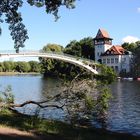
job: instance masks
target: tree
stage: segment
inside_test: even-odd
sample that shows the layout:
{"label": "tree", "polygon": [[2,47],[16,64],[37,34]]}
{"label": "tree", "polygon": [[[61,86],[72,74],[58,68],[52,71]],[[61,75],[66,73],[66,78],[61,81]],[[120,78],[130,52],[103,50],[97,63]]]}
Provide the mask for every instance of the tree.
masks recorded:
{"label": "tree", "polygon": [[3,72],[4,67],[2,62],[0,62],[0,72]]}
{"label": "tree", "polygon": [[46,44],[48,45],[44,46],[42,51],[45,52],[57,52],[58,53],[63,51],[63,46],[56,44]]}
{"label": "tree", "polygon": [[134,53],[136,48],[137,48],[137,43],[124,43],[123,42],[122,47],[128,51],[132,51],[130,52]]}
{"label": "tree", "polygon": [[[51,75],[53,74],[54,76],[57,72],[56,64],[58,63],[58,60],[50,59],[43,58],[39,58],[41,65],[42,73],[44,73],[44,75],[52,74]],[[59,45],[55,44],[47,44],[46,47],[45,45],[41,51],[44,52],[53,52],[54,54],[54,52],[58,53],[62,53],[62,49],[63,47]]]}
{"label": "tree", "polygon": [[2,20],[2,16],[5,15],[5,21],[5,22],[9,24],[9,29],[11,33],[12,38],[14,41],[14,46],[16,50],[17,52],[19,48],[20,47],[24,47],[24,43],[27,38],[28,38],[27,33],[27,29],[26,31],[25,26],[22,22],[21,14],[18,11],[19,7],[21,7],[23,2],[20,0],[1,0],[0,3],[0,21],[1,23],[4,22],[4,20]]}
{"label": "tree", "polygon": [[116,72],[110,67],[107,66],[102,64],[98,64],[97,67],[98,71],[100,71],[100,74],[98,75],[93,76],[98,80],[102,81],[104,84],[110,84],[115,81],[115,80],[117,76]]}
{"label": "tree", "polygon": [[90,37],[86,37],[88,38],[84,38],[79,41],[74,40],[72,41],[65,47],[64,52],[65,53],[76,56],[85,58],[94,60],[94,50],[93,39]]}
{"label": "tree", "polygon": [[81,46],[79,42],[75,40],[71,41],[65,48],[64,53],[65,53],[76,56],[81,57]]}
{"label": "tree", "polygon": [[[72,64],[69,64],[69,63],[58,60],[53,59],[41,58],[40,57],[40,61],[42,69],[42,73],[46,76],[50,75],[64,77],[70,78],[75,76],[82,71],[81,68],[78,67]],[[44,52],[50,52],[50,51],[54,53],[54,52],[57,53],[63,53],[63,47],[59,45],[55,44],[49,44],[45,46],[44,46],[42,50]],[[73,53],[75,53],[74,50]],[[78,52],[79,54],[79,51]]]}
{"label": "tree", "polygon": [[3,64],[3,71],[8,72],[13,71],[15,66],[15,63],[11,61],[4,61]]}
{"label": "tree", "polygon": [[[14,47],[18,53],[20,47],[24,47],[24,42],[28,39],[27,30],[22,22],[22,17],[20,12],[18,12],[19,8],[22,7],[23,1],[24,0],[1,0],[0,3],[0,23],[3,23],[4,21],[9,24],[9,29],[11,33],[12,38],[14,41]],[[73,8],[74,8],[74,2],[77,0],[25,0],[32,6],[41,7],[45,7],[45,9],[46,13],[54,15],[56,20],[59,18],[58,13],[59,7],[63,6],[67,6],[65,7],[70,9]],[[2,31],[1,32],[1,27],[0,30],[0,35]],[[5,19],[2,18],[5,17]]]}
{"label": "tree", "polygon": [[94,51],[93,38],[89,37],[85,38],[83,38],[83,39],[79,41],[81,48],[81,55],[82,57],[94,60],[94,56],[95,52]]}
{"label": "tree", "polygon": [[16,68],[15,66],[16,71],[21,72],[29,72],[31,68],[28,62],[20,61],[16,63]]}
{"label": "tree", "polygon": [[41,70],[41,68],[39,62],[35,61],[30,61],[28,62],[31,68],[30,67],[30,72],[40,72]]}

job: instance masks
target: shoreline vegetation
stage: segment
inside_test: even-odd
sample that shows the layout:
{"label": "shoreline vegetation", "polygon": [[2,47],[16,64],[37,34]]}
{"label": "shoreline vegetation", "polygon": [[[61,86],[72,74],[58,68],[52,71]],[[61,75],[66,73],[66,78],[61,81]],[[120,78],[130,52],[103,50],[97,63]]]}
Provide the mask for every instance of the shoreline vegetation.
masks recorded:
{"label": "shoreline vegetation", "polygon": [[[3,110],[0,111],[0,121],[1,119],[0,128],[1,128],[13,131],[20,131],[20,133],[27,134],[29,138],[37,140],[38,138],[42,140],[48,139],[53,140],[59,139],[64,140],[91,140],[95,139],[102,140],[120,140],[124,139],[131,140],[138,140],[140,137],[138,136],[134,136],[130,134],[124,133],[111,132],[111,131],[103,129],[91,127],[81,126],[75,126],[62,122],[54,120],[50,120],[38,118],[37,116],[31,116],[22,114],[16,111],[8,110],[1,111]],[[3,138],[16,138],[20,136],[18,135],[21,135],[21,138],[25,137],[21,134],[15,134],[17,135],[15,137],[9,136],[11,134],[7,134],[5,131],[5,134],[0,132],[0,138],[4,135],[6,136]],[[26,140],[26,136],[24,139]]]}
{"label": "shoreline vegetation", "polygon": [[19,75],[41,75],[41,73],[35,72],[0,72],[0,76],[6,76]]}

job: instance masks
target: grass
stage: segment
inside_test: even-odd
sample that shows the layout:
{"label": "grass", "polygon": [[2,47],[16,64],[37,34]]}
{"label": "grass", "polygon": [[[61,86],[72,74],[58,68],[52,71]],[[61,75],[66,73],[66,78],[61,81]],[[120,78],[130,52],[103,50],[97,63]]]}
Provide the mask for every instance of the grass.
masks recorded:
{"label": "grass", "polygon": [[31,132],[38,135],[45,135],[46,137],[51,135],[54,139],[58,138],[56,139],[73,140],[114,140],[120,140],[124,139],[131,140],[138,140],[139,138],[140,137],[136,137],[125,134],[118,134],[105,131],[105,130],[89,128],[85,127],[78,127],[70,125],[69,124],[58,121],[51,120],[41,119],[37,117],[24,115],[10,111],[11,110],[1,110],[0,113],[0,123],[1,127],[10,127],[15,128],[19,130]]}

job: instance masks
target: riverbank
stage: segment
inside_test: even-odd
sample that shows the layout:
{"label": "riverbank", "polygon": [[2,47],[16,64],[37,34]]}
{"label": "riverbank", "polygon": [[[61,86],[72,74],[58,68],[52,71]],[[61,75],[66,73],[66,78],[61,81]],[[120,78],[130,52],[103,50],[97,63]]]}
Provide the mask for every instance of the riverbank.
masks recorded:
{"label": "riverbank", "polygon": [[25,73],[21,72],[23,73],[17,72],[0,72],[0,76],[6,76],[19,75],[40,75],[40,73],[32,72]]}
{"label": "riverbank", "polygon": [[21,131],[13,128],[2,126],[0,124],[0,140],[14,139],[18,140],[16,139],[23,140],[40,140],[42,139],[38,139],[40,138],[31,133],[29,133],[25,131]]}
{"label": "riverbank", "polygon": [[[58,139],[65,140],[91,140],[95,139],[102,140],[120,140],[124,139],[129,140],[136,140],[140,139],[140,137],[133,136],[128,134],[124,134],[111,132],[103,129],[90,128],[85,126],[74,126],[58,121],[51,120],[41,119],[37,117],[32,116],[24,115],[7,110],[5,111],[1,111],[0,114],[0,124],[5,130],[5,127],[11,130],[11,129],[16,130],[14,135],[20,138],[20,136],[26,140],[25,138],[36,139],[41,138],[41,140],[49,139],[50,140],[54,140]],[[6,132],[2,133],[2,129],[0,129],[0,138],[3,136],[11,138],[15,139],[14,138],[9,136],[10,133],[7,134]],[[22,131],[24,135],[21,134],[21,135],[16,134],[19,130]],[[4,140],[6,139],[1,139]]]}

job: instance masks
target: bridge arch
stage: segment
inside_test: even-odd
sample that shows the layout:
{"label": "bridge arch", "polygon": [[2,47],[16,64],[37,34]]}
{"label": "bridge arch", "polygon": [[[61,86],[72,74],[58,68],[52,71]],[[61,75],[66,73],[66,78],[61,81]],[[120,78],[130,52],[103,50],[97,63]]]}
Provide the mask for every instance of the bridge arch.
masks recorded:
{"label": "bridge arch", "polygon": [[[36,57],[49,58],[53,59],[60,60],[76,65],[80,67],[82,67],[88,71],[94,73],[94,74],[98,74],[98,71],[96,69],[96,63],[94,62],[89,61],[91,60],[87,60],[79,58],[74,57],[74,56],[62,54],[52,53],[40,53],[33,52],[31,53],[16,53],[0,54],[0,58],[10,58],[25,57]],[[91,64],[95,66],[94,69],[91,65]]]}

